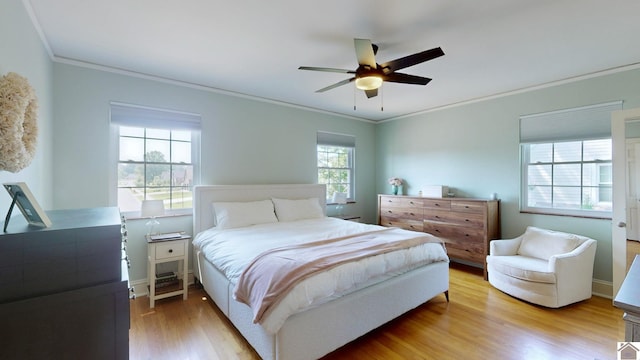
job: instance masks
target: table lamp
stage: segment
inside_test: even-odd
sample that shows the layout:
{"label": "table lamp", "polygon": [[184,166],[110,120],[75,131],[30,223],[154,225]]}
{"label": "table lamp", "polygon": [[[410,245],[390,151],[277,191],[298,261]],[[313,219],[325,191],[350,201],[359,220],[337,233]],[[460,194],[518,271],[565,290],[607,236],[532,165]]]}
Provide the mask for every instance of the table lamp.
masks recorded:
{"label": "table lamp", "polygon": [[164,215],[164,204],[163,200],[143,200],[141,207],[141,217],[152,217],[146,224],[148,228],[147,236],[153,234],[153,227],[160,224],[155,217]]}
{"label": "table lamp", "polygon": [[336,210],[338,211],[338,215],[342,216],[343,214],[343,210],[344,206],[347,202],[347,193],[335,192],[333,195],[332,202],[336,204]]}

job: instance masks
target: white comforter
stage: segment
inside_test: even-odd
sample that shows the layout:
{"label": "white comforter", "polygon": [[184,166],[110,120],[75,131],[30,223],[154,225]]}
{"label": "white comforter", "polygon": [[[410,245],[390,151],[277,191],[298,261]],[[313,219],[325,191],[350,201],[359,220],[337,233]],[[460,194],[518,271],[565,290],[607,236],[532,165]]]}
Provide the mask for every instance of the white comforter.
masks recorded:
{"label": "white comforter", "polygon": [[[207,260],[211,262],[235,285],[246,266],[257,256],[268,249],[289,245],[336,238],[360,233],[387,229],[380,226],[357,223],[333,218],[323,218],[288,222],[272,223],[233,229],[219,230],[213,228],[202,232],[194,238],[193,243],[196,251],[201,251]],[[405,272],[428,263],[449,260],[442,245],[437,243],[427,243],[413,248],[396,251],[350,263],[344,264],[304,280],[294,287],[261,324],[269,333],[276,333],[289,316],[312,306],[316,306],[338,297]],[[416,236],[414,232],[407,231],[407,236]]]}

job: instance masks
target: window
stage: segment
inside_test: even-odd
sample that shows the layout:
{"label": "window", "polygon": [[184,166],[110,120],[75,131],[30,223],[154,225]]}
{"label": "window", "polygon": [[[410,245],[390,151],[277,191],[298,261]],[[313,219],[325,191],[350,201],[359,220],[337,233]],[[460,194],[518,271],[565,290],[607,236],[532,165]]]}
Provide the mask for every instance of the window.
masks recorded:
{"label": "window", "polygon": [[354,159],[355,137],[346,135],[322,132],[318,132],[317,143],[317,155],[318,183],[326,185],[327,194],[326,192],[327,201],[330,203],[334,193],[347,193],[347,200],[354,201]]}
{"label": "window", "polygon": [[611,112],[622,108],[622,102],[609,103],[520,117],[521,168],[522,174],[521,197],[521,211],[537,213],[602,218],[611,218],[612,204],[612,144],[610,130]]}
{"label": "window", "polygon": [[525,181],[523,195],[524,202],[523,210],[579,215],[590,215],[596,217],[610,217],[612,206],[612,168],[611,164],[612,156],[611,138],[606,139],[530,144],[522,145],[523,152],[522,156],[525,164],[523,177]]}
{"label": "window", "polygon": [[[136,212],[140,210],[142,200],[148,199],[163,200],[166,211],[176,213],[184,212],[192,209],[192,189],[198,174],[198,163],[199,133],[198,128],[194,128],[194,122],[185,122],[185,116],[189,115],[188,120],[196,115],[153,109],[112,104],[111,122],[116,125],[117,143],[117,204],[122,212]],[[199,115],[197,124],[199,128]]]}

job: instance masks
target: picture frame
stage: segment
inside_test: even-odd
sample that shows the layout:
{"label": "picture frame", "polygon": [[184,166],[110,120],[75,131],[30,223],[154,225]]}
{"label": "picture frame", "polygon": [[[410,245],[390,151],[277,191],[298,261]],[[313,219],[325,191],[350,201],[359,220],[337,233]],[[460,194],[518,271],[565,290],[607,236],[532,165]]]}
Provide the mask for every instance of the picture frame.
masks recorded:
{"label": "picture frame", "polygon": [[32,226],[43,228],[49,227],[52,225],[51,221],[47,215],[42,209],[32,193],[26,183],[22,182],[16,182],[12,183],[4,183],[3,186],[12,198],[12,202],[6,217],[4,227],[4,232],[5,232],[14,207],[16,204],[27,221]]}

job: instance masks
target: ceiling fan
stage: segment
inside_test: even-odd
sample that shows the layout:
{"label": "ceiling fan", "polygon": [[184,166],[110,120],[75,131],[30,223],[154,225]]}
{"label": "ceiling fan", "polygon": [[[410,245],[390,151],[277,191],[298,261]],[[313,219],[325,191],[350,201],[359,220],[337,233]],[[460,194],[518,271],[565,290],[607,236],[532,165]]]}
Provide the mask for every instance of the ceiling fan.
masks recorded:
{"label": "ceiling fan", "polygon": [[386,62],[382,64],[377,64],[375,57],[378,49],[377,45],[371,43],[370,39],[354,39],[355,49],[359,67],[355,70],[351,70],[331,68],[300,66],[299,70],[306,70],[355,74],[355,76],[318,90],[315,92],[324,92],[349,83],[355,80],[356,88],[364,90],[368,98],[375,97],[378,93],[378,89],[384,81],[409,84],[425,85],[432,80],[429,78],[395,72],[397,71],[444,55],[444,53],[440,47],[435,48],[410,55]]}

